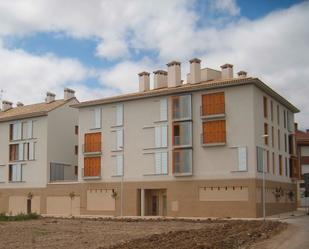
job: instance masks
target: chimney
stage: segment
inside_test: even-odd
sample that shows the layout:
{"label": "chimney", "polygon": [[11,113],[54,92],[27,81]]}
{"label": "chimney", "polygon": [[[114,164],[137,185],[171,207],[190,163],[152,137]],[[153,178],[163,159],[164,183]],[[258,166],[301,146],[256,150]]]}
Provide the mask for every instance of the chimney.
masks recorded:
{"label": "chimney", "polygon": [[173,61],[167,64],[168,70],[167,83],[168,81],[168,87],[174,87],[178,86],[182,84],[181,77],[181,63],[177,61]]}
{"label": "chimney", "polygon": [[233,65],[229,64],[225,64],[221,66],[222,72],[222,79],[229,79],[233,78]]}
{"label": "chimney", "polygon": [[295,121],[294,126],[295,131],[298,131],[298,122],[297,124]]}
{"label": "chimney", "polygon": [[201,82],[201,60],[197,58],[194,58],[189,61],[190,63],[190,83],[197,83]]}
{"label": "chimney", "polygon": [[17,102],[17,107],[21,107],[25,105],[21,102]]}
{"label": "chimney", "polygon": [[75,91],[71,89],[67,88],[64,88],[64,100],[68,100],[75,97]]}
{"label": "chimney", "polygon": [[55,97],[56,95],[54,93],[48,92],[46,94],[46,100],[45,98],[46,103],[50,103],[54,101],[55,101]]}
{"label": "chimney", "polygon": [[236,74],[238,74],[238,78],[246,78],[247,76],[247,72],[243,71],[240,71]]}
{"label": "chimney", "polygon": [[139,91],[142,92],[149,91],[150,89],[150,73],[145,71],[142,72],[138,74],[139,78]]}
{"label": "chimney", "polygon": [[157,89],[167,87],[167,72],[163,70],[158,70],[153,72],[154,74],[154,89]]}
{"label": "chimney", "polygon": [[2,111],[6,111],[10,109],[12,109],[13,103],[5,100],[3,100],[2,103]]}

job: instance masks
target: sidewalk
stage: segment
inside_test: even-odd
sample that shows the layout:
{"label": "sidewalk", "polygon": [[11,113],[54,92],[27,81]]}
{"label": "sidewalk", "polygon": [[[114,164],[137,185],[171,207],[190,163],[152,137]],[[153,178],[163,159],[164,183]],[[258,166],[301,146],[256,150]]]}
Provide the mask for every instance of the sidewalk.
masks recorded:
{"label": "sidewalk", "polygon": [[266,241],[257,244],[249,249],[261,249],[259,248],[268,249],[305,249],[309,248],[309,215],[306,215],[305,210],[299,210],[291,213],[281,214],[279,218],[278,215],[270,218],[278,219],[289,224],[289,227],[285,231],[274,237]]}

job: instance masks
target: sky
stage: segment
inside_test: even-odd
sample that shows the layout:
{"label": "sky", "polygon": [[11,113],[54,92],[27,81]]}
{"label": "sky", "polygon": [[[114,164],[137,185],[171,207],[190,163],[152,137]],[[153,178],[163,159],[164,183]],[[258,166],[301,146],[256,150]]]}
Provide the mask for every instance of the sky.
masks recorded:
{"label": "sky", "polygon": [[309,103],[307,95],[309,91],[309,1],[275,0],[158,0],[154,1],[136,0],[93,0],[89,1],[79,0],[0,0],[0,90],[1,98],[15,103],[19,101],[28,104],[44,101],[46,91],[55,92],[58,98],[63,98],[63,87],[73,88],[80,101],[100,98],[139,90],[137,73],[144,70],[152,72],[158,69],[166,69],[166,63],[175,60],[182,61],[182,76],[183,80],[189,69],[189,60],[194,57],[202,59],[202,67],[218,68],[225,63],[233,64],[235,73],[241,70],[247,71],[249,76],[258,77],[301,110],[295,117],[301,128],[309,128]]}

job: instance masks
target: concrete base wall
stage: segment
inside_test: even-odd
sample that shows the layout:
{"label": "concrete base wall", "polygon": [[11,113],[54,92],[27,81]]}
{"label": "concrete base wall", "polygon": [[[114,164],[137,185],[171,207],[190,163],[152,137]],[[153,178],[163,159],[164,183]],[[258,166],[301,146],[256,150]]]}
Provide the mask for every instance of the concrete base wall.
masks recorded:
{"label": "concrete base wall", "polygon": [[[49,184],[47,188],[37,189],[0,189],[0,212],[13,213],[25,210],[27,198],[29,191],[33,194],[35,201],[32,205],[33,209],[40,214],[71,215],[90,215],[135,216],[141,214],[141,192],[150,196],[145,196],[147,210],[151,204],[149,201],[155,193],[163,191],[165,204],[164,209],[165,216],[174,217],[237,217],[250,218],[261,217],[263,213],[262,198],[262,182],[255,179],[238,179],[236,180],[208,180],[188,181],[184,180],[160,182],[124,182],[122,190],[120,182],[108,183],[93,183]],[[296,194],[296,184],[266,181],[266,215],[271,215],[296,210],[297,203]],[[280,188],[281,194],[280,198],[275,198],[274,192]],[[295,194],[293,199],[288,193],[292,191]],[[147,191],[148,190],[161,190],[159,191]],[[142,192],[141,189],[147,190]],[[72,194],[75,196],[71,199]]]}

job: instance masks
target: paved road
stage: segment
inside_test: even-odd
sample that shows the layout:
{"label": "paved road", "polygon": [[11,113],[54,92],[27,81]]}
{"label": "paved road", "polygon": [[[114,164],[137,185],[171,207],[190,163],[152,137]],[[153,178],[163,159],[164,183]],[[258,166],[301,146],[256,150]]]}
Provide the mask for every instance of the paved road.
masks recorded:
{"label": "paved road", "polygon": [[291,217],[283,220],[281,220],[288,223],[292,225],[290,225],[287,230],[269,240],[255,245],[252,249],[305,249],[309,249],[309,216]]}

